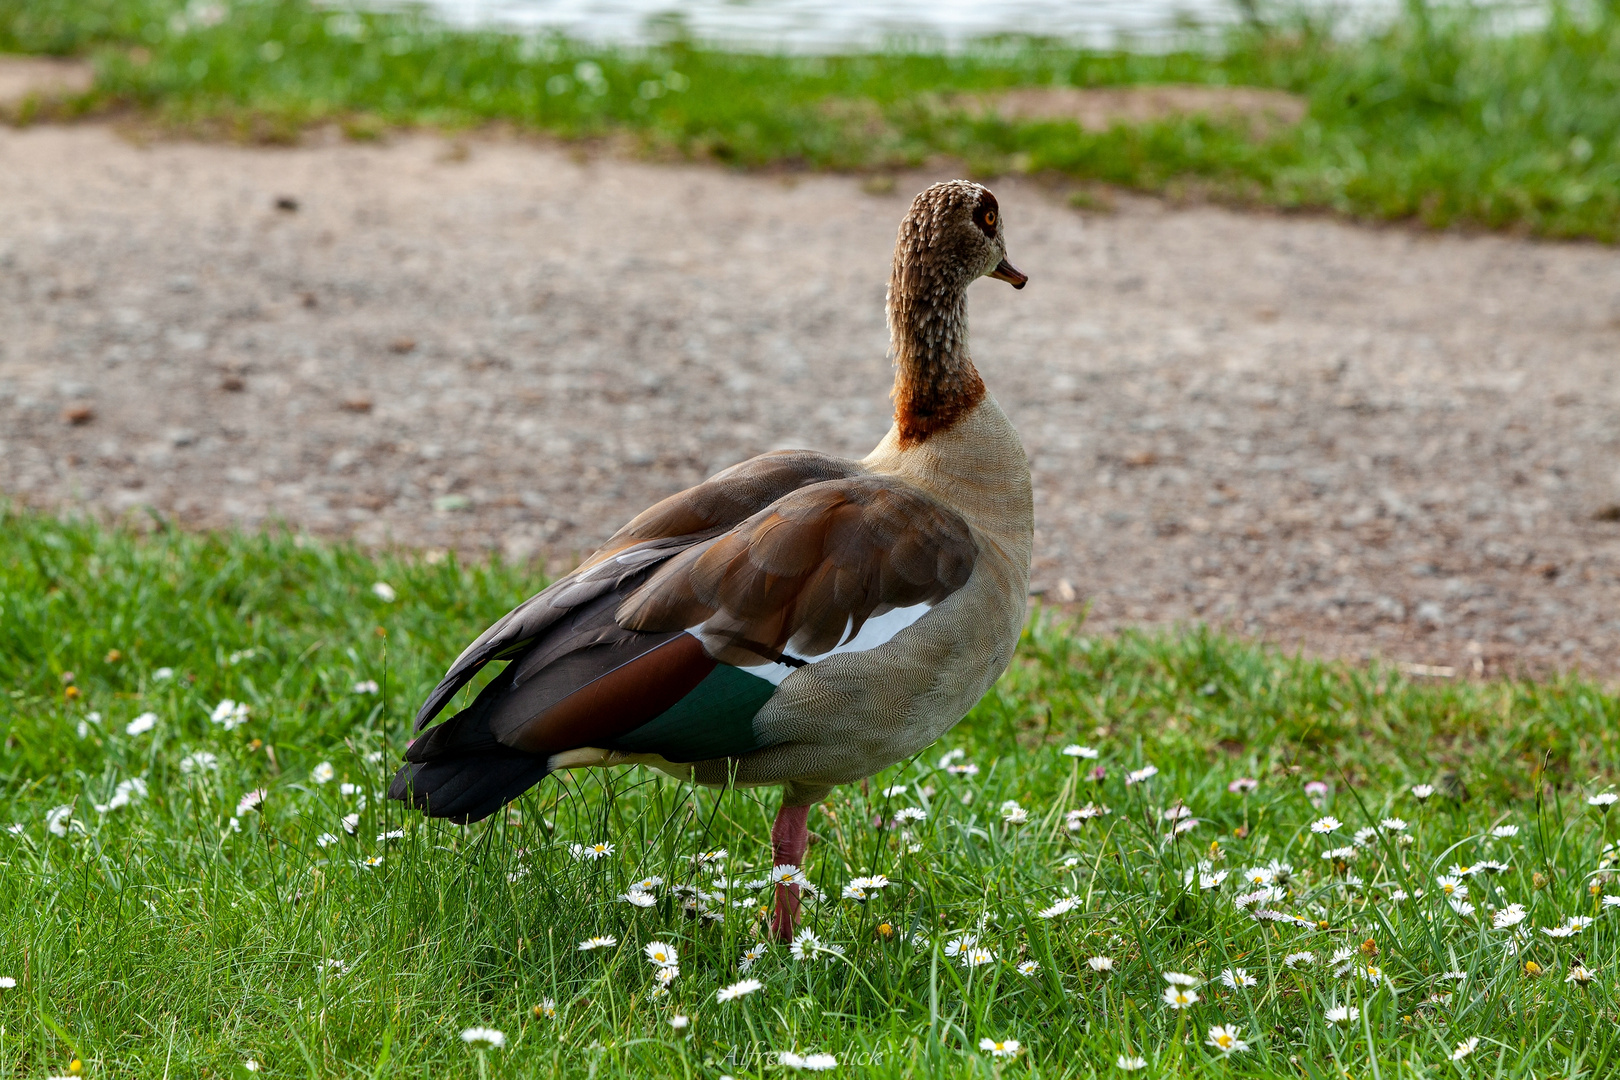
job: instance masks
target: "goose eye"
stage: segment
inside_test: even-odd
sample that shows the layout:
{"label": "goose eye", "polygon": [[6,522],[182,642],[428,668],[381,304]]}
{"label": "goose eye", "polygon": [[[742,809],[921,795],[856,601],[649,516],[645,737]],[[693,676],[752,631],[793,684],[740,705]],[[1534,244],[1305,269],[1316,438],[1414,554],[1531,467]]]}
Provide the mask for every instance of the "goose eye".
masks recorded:
{"label": "goose eye", "polygon": [[993,211],[986,211],[984,215],[984,221],[986,225],[993,226],[996,220],[996,212],[992,210]]}

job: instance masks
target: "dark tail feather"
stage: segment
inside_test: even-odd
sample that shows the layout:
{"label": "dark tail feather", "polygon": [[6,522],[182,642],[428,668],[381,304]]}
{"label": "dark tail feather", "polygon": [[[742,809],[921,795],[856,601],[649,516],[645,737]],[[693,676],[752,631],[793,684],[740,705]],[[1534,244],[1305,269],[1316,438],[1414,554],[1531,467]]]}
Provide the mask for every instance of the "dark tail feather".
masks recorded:
{"label": "dark tail feather", "polygon": [[490,732],[488,695],[482,695],[474,704],[416,740],[405,752],[406,763],[396,774],[388,791],[388,798],[403,801],[433,817],[449,818],[461,825],[486,818],[539,782],[549,771],[548,756],[525,753],[499,743]]}

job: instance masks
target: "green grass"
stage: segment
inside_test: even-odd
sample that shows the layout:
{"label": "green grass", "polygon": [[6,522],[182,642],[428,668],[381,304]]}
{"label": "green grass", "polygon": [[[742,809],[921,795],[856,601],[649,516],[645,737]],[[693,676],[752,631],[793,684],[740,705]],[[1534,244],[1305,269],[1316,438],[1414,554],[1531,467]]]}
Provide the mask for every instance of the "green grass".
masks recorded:
{"label": "green grass", "polygon": [[[357,14],[315,7],[308,1],[0,0],[0,50],[93,56],[99,72],[95,90],[67,107],[68,114],[133,106],[179,129],[288,141],[309,125],[338,121],[356,138],[376,137],[393,124],[461,127],[500,122],[576,140],[615,136],[650,154],[706,157],[740,165],[883,170],[949,155],[980,176],[1026,171],[1155,191],[1202,192],[1228,200],[1330,210],[1361,217],[1526,230],[1547,236],[1615,239],[1620,233],[1620,6],[1601,4],[1582,17],[1555,6],[1544,29],[1493,35],[1487,15],[1466,8],[1439,15],[1415,0],[1389,29],[1371,36],[1347,37],[1303,18],[1232,31],[1220,46],[1153,55],[1087,50],[1023,39],[984,42],[960,55],[908,51],[804,58],[719,52],[675,38],[660,48],[594,49],[560,38],[452,30],[419,15]],[[1068,122],[1014,123],[968,115],[952,95],[1043,85],[1091,86],[1163,82],[1258,85],[1294,91],[1310,103],[1305,123],[1260,136],[1244,125],[1193,118],[1087,134]],[[40,115],[36,102],[18,111],[21,121]]]}
{"label": "green grass", "polygon": [[[714,1000],[753,941],[774,791],[698,791],[639,769],[550,779],[500,818],[465,829],[427,821],[377,800],[418,699],[469,637],[540,583],[522,567],[367,554],[282,533],[223,536],[133,532],[3,510],[0,530],[0,787],[0,976],[0,1073],[61,1075],[76,1054],[90,1076],[242,1076],[250,1058],[269,1076],[779,1076],[778,1051],[835,1053],[841,1076],[1115,1076],[1118,1054],[1146,1056],[1152,1076],[1604,1077],[1615,1073],[1620,927],[1599,896],[1616,891],[1601,851],[1613,822],[1584,801],[1616,780],[1620,702],[1585,682],[1413,685],[1391,671],[1296,659],[1203,633],[1102,637],[1037,618],[1009,674],[941,744],[814,810],[808,874],[828,898],[807,908],[809,926],[844,955],[805,962],[774,945],[752,970],[764,989],[729,1004]],[[1242,871],[1278,859],[1295,867],[1274,907],[1310,925],[1255,921],[1236,907]],[[1466,878],[1475,915],[1457,915],[1436,891],[1447,866],[1493,858],[1510,869]],[[681,972],[664,999],[639,947],[654,939],[675,945]],[[1167,969],[1203,976],[1199,1003],[1182,1013],[1160,1003]],[[1391,814],[1411,823],[1404,834],[1382,831],[1342,865],[1320,856]],[[1224,1060],[1203,1044],[1210,1025],[1233,1024],[1252,1048]],[[1511,902],[1528,909],[1518,955],[1488,916]],[[643,875],[663,877],[655,908],[636,909],[617,897]],[[457,1036],[475,1024],[503,1030],[507,1047],[478,1054]],[[967,969],[946,944],[972,932],[995,959]],[[689,919],[672,886],[696,885],[719,921]],[[1345,947],[1383,978],[1336,974],[1322,958]],[[838,897],[854,874],[892,879],[863,904]],[[1182,798],[1200,823],[1170,842],[1164,812]],[[1184,884],[1200,858],[1232,876],[1208,891]],[[223,698],[247,705],[247,722],[231,730],[210,717]],[[978,1049],[981,1038],[1020,1040],[1018,1056],[995,1061]],[[1580,913],[1594,925],[1564,940],[1540,933]],[[695,854],[727,848],[724,890]],[[1257,985],[1231,989],[1214,980],[1224,968],[1245,968]],[[1344,1031],[1323,1020],[1335,1002],[1362,1010]],[[1092,802],[1113,812],[1069,829],[1066,815]],[[606,840],[610,857],[580,861],[569,845]],[[952,775],[940,758],[958,749],[977,774]],[[133,777],[147,794],[99,811]],[[1588,987],[1565,981],[1579,959],[1598,972]],[[1069,893],[1075,909],[1049,920],[1035,914]],[[618,947],[581,953],[577,942],[611,933]],[[1345,824],[1320,838],[1306,827],[1323,813]],[[1070,742],[1097,748],[1095,763],[1060,753]],[[1128,787],[1124,773],[1152,763],[1158,775]],[[895,823],[900,806],[926,809],[922,823]],[[1007,800],[1028,811],[1027,824],[1002,821]],[[1476,1036],[1480,1048],[1455,1065],[1451,1049]],[[1281,961],[1298,950],[1319,962],[1293,971]],[[215,756],[216,768],[184,768],[198,750]],[[244,793],[268,792],[257,811],[238,808]],[[156,726],[131,736],[127,725],[150,711]],[[1227,787],[1245,775],[1260,782],[1247,797]],[[1419,781],[1441,789],[1425,802],[1407,792]]]}

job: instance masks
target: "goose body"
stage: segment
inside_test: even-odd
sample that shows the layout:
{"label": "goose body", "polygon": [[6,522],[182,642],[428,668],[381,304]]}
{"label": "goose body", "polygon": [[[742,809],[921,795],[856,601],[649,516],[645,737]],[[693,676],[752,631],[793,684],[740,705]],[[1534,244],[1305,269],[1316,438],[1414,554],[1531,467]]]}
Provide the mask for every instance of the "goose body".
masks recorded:
{"label": "goose body", "polygon": [[[469,706],[413,741],[388,793],[431,814],[464,822],[486,818],[555,769],[641,763],[705,785],[784,786],[783,807],[772,833],[776,863],[798,866],[808,845],[807,811],[837,784],[858,781],[924,748],[963,717],[1008,666],[1025,617],[1034,515],[1028,462],[1013,426],[984,388],[966,353],[965,286],[986,273],[1021,287],[1026,279],[1006,261],[995,197],[979,185],[955,180],[919,194],[901,228],[888,303],[897,370],[895,423],[878,447],[858,462],[809,451],[778,451],[747,460],[642,512],[579,567],[501,618],[462,653],[417,713],[420,730],[491,660],[508,663]],[[797,922],[797,885],[779,886],[774,930],[785,937]]]}

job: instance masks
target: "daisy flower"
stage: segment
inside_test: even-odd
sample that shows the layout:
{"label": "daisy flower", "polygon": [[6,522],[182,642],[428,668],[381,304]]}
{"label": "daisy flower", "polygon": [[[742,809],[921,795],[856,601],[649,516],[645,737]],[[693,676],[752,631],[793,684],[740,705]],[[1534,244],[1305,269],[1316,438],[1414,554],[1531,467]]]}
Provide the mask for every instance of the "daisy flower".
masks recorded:
{"label": "daisy flower", "polygon": [[532,1011],[535,1016],[540,1018],[555,1019],[557,1012],[555,1000],[549,997],[541,999],[540,1003],[533,1007]]}
{"label": "daisy flower", "polygon": [[1583,986],[1591,982],[1595,977],[1595,971],[1583,965],[1574,965],[1570,970],[1564,981],[1576,983]]}
{"label": "daisy flower", "polygon": [[1387,831],[1396,832],[1402,832],[1408,828],[1408,824],[1405,820],[1398,818],[1385,818],[1380,821],[1380,827]]}
{"label": "daisy flower", "polygon": [[611,935],[600,935],[590,937],[579,943],[578,951],[590,951],[614,947],[618,942],[616,937]]}
{"label": "daisy flower", "polygon": [[1502,825],[1494,828],[1490,831],[1490,835],[1494,838],[1505,839],[1517,836],[1520,831],[1519,827],[1515,825]]}
{"label": "daisy flower", "polygon": [[789,1051],[778,1052],[778,1061],[784,1067],[809,1071],[827,1071],[835,1068],[837,1063],[834,1055],[822,1053],[802,1056]]}
{"label": "daisy flower", "polygon": [[240,798],[236,808],[237,816],[260,808],[267,794],[266,789],[260,788],[249,791]]}
{"label": "daisy flower", "polygon": [[1026,960],[1016,965],[1016,970],[1019,974],[1027,977],[1032,976],[1037,972],[1040,966],[1039,962],[1034,960]]}
{"label": "daisy flower", "polygon": [[1017,1039],[994,1040],[987,1037],[980,1040],[979,1047],[982,1051],[986,1051],[993,1057],[1012,1057],[1017,1055],[1022,1047]]}
{"label": "daisy flower", "polygon": [[660,968],[675,967],[679,964],[675,948],[661,941],[651,941],[644,947],[643,952],[649,962]]}
{"label": "daisy flower", "polygon": [[1094,956],[1087,959],[1087,964],[1094,971],[1098,973],[1112,971],[1114,966],[1114,962],[1112,958],[1104,956]]}
{"label": "daisy flower", "polygon": [[1320,835],[1325,835],[1342,827],[1342,822],[1330,815],[1326,815],[1312,822],[1310,826],[1311,832]]}
{"label": "daisy flower", "polygon": [[780,864],[773,867],[768,882],[775,885],[804,885],[808,883],[807,877],[799,867],[791,864]]}
{"label": "daisy flower", "polygon": [[1162,999],[1165,1004],[1174,1009],[1184,1009],[1199,1001],[1200,997],[1195,991],[1189,987],[1176,986],[1172,985],[1165,988]]}
{"label": "daisy flower", "polygon": [[1591,806],[1599,808],[1605,811],[1620,800],[1620,796],[1612,792],[1605,792],[1588,797],[1587,802]]}
{"label": "daisy flower", "polygon": [[392,602],[398,597],[395,589],[385,582],[378,581],[370,588],[373,595],[385,602]]}
{"label": "daisy flower", "polygon": [[768,947],[766,943],[760,942],[754,944],[744,951],[739,959],[739,970],[743,972],[750,970],[754,963],[768,952]]}
{"label": "daisy flower", "polygon": [[1410,790],[1410,794],[1419,801],[1425,801],[1431,797],[1434,793],[1435,789],[1432,785],[1426,784],[1416,784]]}
{"label": "daisy flower", "polygon": [[1063,755],[1081,759],[1094,760],[1099,757],[1099,751],[1090,747],[1077,744],[1071,744],[1060,750]]}
{"label": "daisy flower", "polygon": [[1331,1025],[1343,1024],[1353,1022],[1359,1018],[1360,1012],[1358,1007],[1338,1005],[1327,1009],[1323,1018]]}
{"label": "daisy flower", "polygon": [[570,851],[574,858],[584,861],[592,861],[606,857],[614,852],[615,848],[613,842],[601,841],[586,845],[577,843],[570,844]]}
{"label": "daisy flower", "polygon": [[946,942],[943,949],[944,955],[948,957],[954,957],[975,944],[978,939],[972,935],[961,935]]}
{"label": "daisy flower", "polygon": [[1044,919],[1052,919],[1062,915],[1080,906],[1081,901],[1077,896],[1067,895],[1060,898],[1051,905],[1037,912],[1037,917]]}
{"label": "daisy flower", "polygon": [[1126,782],[1127,786],[1143,782],[1158,774],[1157,768],[1150,764],[1144,766],[1140,769],[1128,772],[1126,776]]}
{"label": "daisy flower", "polygon": [[232,730],[246,723],[249,718],[250,708],[246,703],[238,703],[231,699],[221,699],[210,713],[210,719],[212,723],[221,725],[227,730]]}
{"label": "daisy flower", "polygon": [[925,820],[928,812],[920,808],[914,807],[905,807],[896,811],[894,817],[897,822],[919,822]]}
{"label": "daisy flower", "polygon": [[126,734],[133,736],[139,735],[152,730],[155,726],[158,718],[155,712],[142,712],[126,725]]}
{"label": "daisy flower", "polygon": [[1242,777],[1229,782],[1228,787],[1229,793],[1247,795],[1258,789],[1259,782],[1256,778]]}
{"label": "daisy flower", "polygon": [[218,771],[218,759],[216,755],[207,751],[195,751],[183,757],[179,763],[181,772],[185,774],[204,771]]}
{"label": "daisy flower", "polygon": [[1466,897],[1468,893],[1468,886],[1461,881],[1459,877],[1452,875],[1442,875],[1437,878],[1437,884],[1446,897]]}
{"label": "daisy flower", "polygon": [[739,981],[722,988],[716,992],[716,1001],[722,1003],[732,1001],[758,991],[763,988],[763,983],[756,979],[748,978]]}
{"label": "daisy flower", "polygon": [[358,694],[375,694],[379,692],[379,684],[374,680],[361,680],[354,683],[351,689],[352,692]]}
{"label": "daisy flower", "polygon": [[1470,1037],[1458,1044],[1450,1056],[1451,1061],[1459,1061],[1467,1057],[1475,1051],[1479,1043],[1479,1037]]}
{"label": "daisy flower", "polygon": [[677,1014],[667,1018],[667,1022],[674,1030],[684,1030],[690,1023],[689,1017],[683,1015]]}
{"label": "daisy flower", "polygon": [[888,786],[882,793],[885,798],[895,798],[905,795],[909,789],[908,785],[903,784]]}
{"label": "daisy flower", "polygon": [[1202,982],[1198,977],[1178,972],[1168,971],[1161,974],[1165,982],[1173,986],[1196,987]]}
{"label": "daisy flower", "polygon": [[1218,978],[1220,982],[1230,988],[1236,989],[1256,986],[1258,982],[1257,978],[1249,975],[1246,969],[1225,969]]}
{"label": "daisy flower", "polygon": [[311,781],[319,785],[323,785],[330,782],[335,776],[334,766],[328,761],[322,761],[311,770]]}
{"label": "daisy flower", "polygon": [[1029,819],[1029,815],[1027,810],[1014,800],[1009,800],[1002,803],[999,809],[1003,822],[1007,824],[1025,824]]}
{"label": "daisy flower", "polygon": [[1502,930],[1509,929],[1524,920],[1527,916],[1526,910],[1521,904],[1513,903],[1495,912],[1493,916],[1493,929]]}
{"label": "daisy flower", "polygon": [[641,908],[649,908],[655,905],[657,901],[656,895],[643,889],[638,885],[633,885],[624,893],[619,895],[619,899],[634,906]]}
{"label": "daisy flower", "polygon": [[1296,969],[1300,967],[1312,965],[1316,962],[1317,958],[1313,952],[1303,951],[1288,954],[1283,959],[1284,966],[1290,969]]}
{"label": "daisy flower", "polygon": [[1138,1056],[1122,1055],[1116,1058],[1116,1066],[1124,1071],[1131,1072],[1142,1070],[1148,1068],[1148,1063],[1145,1058]]}
{"label": "daisy flower", "polygon": [[480,1048],[499,1048],[505,1045],[506,1038],[503,1032],[496,1029],[483,1027],[472,1027],[463,1030],[460,1034],[461,1039],[470,1045],[474,1045]]}
{"label": "daisy flower", "polygon": [[993,951],[981,946],[974,946],[964,951],[961,955],[961,961],[964,967],[971,969],[988,964],[994,961],[995,955]]}
{"label": "daisy flower", "polygon": [[1249,1044],[1239,1037],[1240,1031],[1235,1025],[1215,1025],[1209,1029],[1206,1040],[1206,1044],[1217,1050],[1224,1056],[1249,1050]]}

